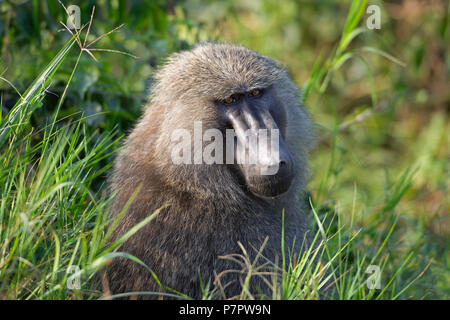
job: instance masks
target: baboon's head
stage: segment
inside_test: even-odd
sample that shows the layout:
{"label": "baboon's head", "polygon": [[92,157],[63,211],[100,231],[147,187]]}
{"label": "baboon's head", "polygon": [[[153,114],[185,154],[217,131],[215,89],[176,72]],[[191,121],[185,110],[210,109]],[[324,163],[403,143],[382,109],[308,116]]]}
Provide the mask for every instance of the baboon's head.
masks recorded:
{"label": "baboon's head", "polygon": [[[304,166],[303,160],[298,158],[297,150],[292,151],[293,143],[289,143],[289,126],[308,124],[307,116],[299,102],[298,90],[278,63],[247,48],[222,44],[205,43],[191,50],[172,55],[165,66],[157,74],[153,94],[152,104],[160,106],[162,115],[161,126],[156,150],[166,150],[166,154],[160,154],[161,158],[167,161],[179,144],[181,136],[174,141],[173,131],[179,128],[191,133],[188,149],[180,152],[191,151],[187,158],[192,164],[171,164],[170,181],[175,184],[184,180],[180,185],[195,184],[195,190],[229,188],[241,189],[261,197],[274,197],[285,193],[290,187],[299,167]],[[201,126],[200,138],[204,141],[199,145],[195,140],[195,126]],[[223,138],[222,143],[211,153],[207,146]],[[215,162],[211,165],[205,158],[208,154],[213,156]],[[220,150],[224,150],[218,160],[217,156]],[[217,132],[222,133],[221,138],[216,137]],[[218,129],[209,133],[206,129]],[[304,135],[305,142],[309,139]]]}

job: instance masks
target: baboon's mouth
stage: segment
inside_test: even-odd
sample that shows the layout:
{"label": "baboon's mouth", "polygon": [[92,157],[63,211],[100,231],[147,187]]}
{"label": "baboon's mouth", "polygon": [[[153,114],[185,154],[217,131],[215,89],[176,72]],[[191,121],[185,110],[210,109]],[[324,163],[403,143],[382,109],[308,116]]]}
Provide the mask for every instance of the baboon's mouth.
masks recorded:
{"label": "baboon's mouth", "polygon": [[255,195],[259,197],[266,198],[272,198],[283,195],[289,190],[293,180],[294,176],[291,170],[290,172],[282,175],[272,176],[263,176],[251,177],[247,183],[248,189]]}

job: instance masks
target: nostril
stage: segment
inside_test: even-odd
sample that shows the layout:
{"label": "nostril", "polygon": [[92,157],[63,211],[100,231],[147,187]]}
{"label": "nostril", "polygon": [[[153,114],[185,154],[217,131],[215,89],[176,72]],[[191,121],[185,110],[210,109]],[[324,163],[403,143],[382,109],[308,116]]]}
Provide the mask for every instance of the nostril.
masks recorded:
{"label": "nostril", "polygon": [[286,161],[282,160],[279,163],[279,171],[282,172],[283,172],[289,169],[289,167]]}
{"label": "nostril", "polygon": [[282,174],[282,175],[286,174],[290,172],[290,163],[288,161],[284,160],[280,160],[279,163],[279,164],[278,174]]}

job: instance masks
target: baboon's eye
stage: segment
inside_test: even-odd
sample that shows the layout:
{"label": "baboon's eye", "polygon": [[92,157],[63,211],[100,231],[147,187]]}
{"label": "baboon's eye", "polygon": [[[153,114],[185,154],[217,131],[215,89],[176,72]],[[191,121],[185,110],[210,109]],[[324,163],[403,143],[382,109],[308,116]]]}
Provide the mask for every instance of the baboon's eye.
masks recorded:
{"label": "baboon's eye", "polygon": [[255,97],[257,97],[261,95],[261,90],[259,89],[255,89],[250,92],[250,96]]}
{"label": "baboon's eye", "polygon": [[240,98],[236,95],[233,95],[223,100],[223,103],[228,104],[236,103],[239,99]]}

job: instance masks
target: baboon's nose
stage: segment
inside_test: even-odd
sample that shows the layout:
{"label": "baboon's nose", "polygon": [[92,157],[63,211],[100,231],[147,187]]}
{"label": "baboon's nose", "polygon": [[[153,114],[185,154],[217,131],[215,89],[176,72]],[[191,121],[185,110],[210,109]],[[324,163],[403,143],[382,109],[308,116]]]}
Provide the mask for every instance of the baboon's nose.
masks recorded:
{"label": "baboon's nose", "polygon": [[235,157],[247,182],[248,187],[254,194],[262,196],[273,197],[285,193],[289,188],[294,176],[293,164],[293,159],[287,147],[279,130],[278,125],[271,115],[269,111],[244,103],[239,109],[229,110],[227,113],[228,120],[235,131],[237,140]]}
{"label": "baboon's nose", "polygon": [[278,157],[275,157],[267,159],[260,159],[260,161],[257,165],[253,173],[255,175],[275,175],[281,177],[288,176],[292,169],[292,160],[289,154],[284,154],[288,152],[284,148],[280,148]]}
{"label": "baboon's nose", "polygon": [[293,168],[292,160],[280,160],[277,164],[269,167],[253,166],[244,166],[243,170],[250,191],[258,196],[269,197],[274,197],[282,194],[288,191],[295,175]]}
{"label": "baboon's nose", "polygon": [[288,163],[284,160],[280,160],[278,167],[279,167],[278,172],[283,175],[284,174],[290,171],[291,165],[292,164]]}

